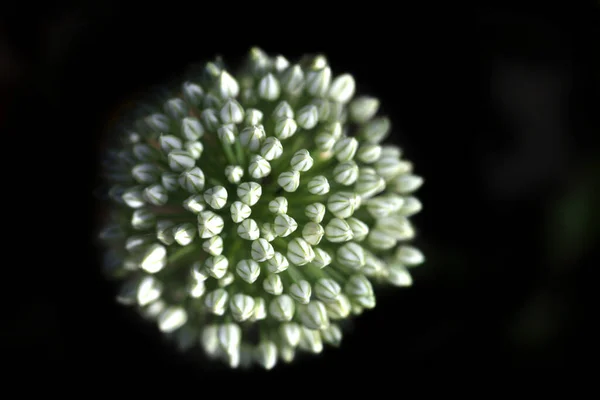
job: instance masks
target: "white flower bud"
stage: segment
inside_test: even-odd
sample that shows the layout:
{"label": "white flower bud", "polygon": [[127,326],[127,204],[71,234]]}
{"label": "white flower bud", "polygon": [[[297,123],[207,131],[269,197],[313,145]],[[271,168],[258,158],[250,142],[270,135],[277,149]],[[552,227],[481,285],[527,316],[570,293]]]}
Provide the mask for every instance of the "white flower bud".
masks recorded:
{"label": "white flower bud", "polygon": [[237,321],[244,321],[250,318],[254,310],[255,303],[253,298],[249,296],[242,294],[234,294],[231,299],[229,305],[233,318]]}
{"label": "white flower bud", "polygon": [[382,147],[382,151],[381,156],[383,158],[388,157],[397,159],[401,158],[402,154],[402,151],[398,146],[390,144],[384,144],[380,147]]}
{"label": "white flower bud", "polygon": [[395,286],[402,287],[407,287],[412,286],[413,281],[411,275],[407,268],[401,265],[391,265],[387,271],[386,280],[391,284]]}
{"label": "white flower bud", "polygon": [[367,142],[376,144],[381,142],[388,136],[391,126],[390,120],[386,117],[378,117],[366,123],[363,127],[362,132],[362,136]]}
{"label": "white flower bud", "polygon": [[261,148],[260,153],[264,159],[270,161],[278,158],[282,155],[283,151],[283,147],[280,141],[276,137],[270,136],[265,139]]}
{"label": "white flower bud", "polygon": [[305,280],[300,280],[299,282],[295,282],[291,284],[289,290],[289,294],[293,299],[302,304],[307,304],[310,300],[312,290],[311,289],[310,283]]}
{"label": "white flower bud", "polygon": [[375,299],[372,286],[369,280],[363,275],[358,274],[350,277],[346,283],[344,290],[347,295],[353,300],[357,302],[361,307],[369,309],[375,307]]}
{"label": "white flower bud", "polygon": [[188,292],[191,297],[196,299],[201,297],[205,294],[206,290],[206,286],[204,281],[193,281],[190,286]]}
{"label": "white flower bud", "polygon": [[239,236],[243,239],[252,241],[258,239],[260,235],[260,232],[257,223],[252,218],[247,218],[242,221],[237,227],[237,232]]}
{"label": "white flower bud", "polygon": [[200,103],[204,94],[203,89],[198,85],[192,82],[183,82],[182,88],[183,96],[186,102],[194,106],[198,106]]}
{"label": "white flower bud", "polygon": [[312,222],[308,222],[304,227],[302,233],[302,237],[311,245],[318,245],[320,242],[324,234],[324,229],[320,224]]}
{"label": "white flower bud", "polygon": [[290,67],[283,73],[281,82],[284,91],[291,95],[296,95],[300,94],[304,87],[304,74],[302,68],[298,65],[294,65]]}
{"label": "white flower bud", "polygon": [[239,138],[241,144],[245,147],[254,152],[259,149],[266,136],[264,129],[261,125],[244,128],[240,133]]}
{"label": "white flower bud", "polygon": [[167,254],[166,248],[164,246],[157,244],[153,244],[146,250],[143,256],[141,261],[140,268],[151,274],[157,273],[165,267],[167,262],[166,256]]}
{"label": "white flower bud", "polygon": [[244,122],[246,125],[253,126],[261,124],[263,117],[263,113],[259,110],[251,108],[246,109],[246,114]]}
{"label": "white flower bud", "polygon": [[187,314],[185,310],[181,307],[169,307],[159,314],[158,321],[159,328],[162,332],[167,333],[173,332],[178,329],[182,327],[187,321]]}
{"label": "white flower bud", "polygon": [[204,199],[207,204],[214,209],[218,210],[222,208],[226,205],[228,196],[227,190],[222,186],[215,186],[208,189],[204,192]]}
{"label": "white flower bud", "polygon": [[330,99],[340,103],[348,103],[354,94],[355,90],[355,82],[353,77],[349,74],[342,74],[334,79],[329,90],[329,97]]}
{"label": "white flower bud", "polygon": [[267,240],[263,238],[258,239],[253,241],[251,247],[251,257],[258,262],[262,262],[271,259],[274,255],[274,251],[273,247]]}
{"label": "white flower bud", "polygon": [[139,164],[134,167],[131,172],[134,179],[138,182],[142,184],[147,184],[157,182],[160,176],[160,171],[156,165],[152,164],[145,163],[143,164]]}
{"label": "white flower bud", "polygon": [[305,149],[301,149],[294,153],[290,162],[290,165],[293,171],[305,172],[309,170],[314,165],[314,161],[310,155],[309,151]]}
{"label": "white flower bud", "polygon": [[221,255],[213,256],[207,258],[205,262],[205,266],[206,270],[210,273],[210,275],[218,279],[222,278],[227,273],[229,264],[228,260],[225,256]]}
{"label": "white flower bud", "polygon": [[294,192],[298,189],[300,182],[300,175],[298,171],[287,171],[280,174],[277,180],[278,185],[283,188],[287,192]]}
{"label": "white flower bud", "polygon": [[234,98],[238,96],[239,92],[239,85],[235,79],[226,71],[221,71],[220,75],[218,79],[217,88],[218,92],[222,98]]}
{"label": "white flower bud", "polygon": [[191,154],[193,158],[197,160],[200,159],[203,153],[204,149],[203,144],[199,141],[189,141],[184,144],[184,150]]}
{"label": "white flower bud", "polygon": [[204,350],[208,355],[213,357],[216,356],[219,350],[219,346],[218,327],[215,325],[209,325],[204,327],[202,331],[201,338],[201,343]]}
{"label": "white flower bud", "polygon": [[395,258],[403,264],[407,266],[414,266],[422,264],[425,260],[423,253],[415,247],[407,245],[403,245],[397,249],[395,254]]}
{"label": "white flower bud", "polygon": [[245,182],[238,185],[237,190],[237,195],[240,200],[247,205],[252,206],[258,202],[262,194],[262,189],[261,185],[255,182]]}
{"label": "white flower bud", "polygon": [[274,133],[277,138],[281,140],[284,140],[291,137],[296,133],[298,126],[297,122],[291,118],[285,118],[277,121],[275,126]]}
{"label": "white flower bud", "polygon": [[364,274],[369,277],[380,277],[385,275],[386,264],[372,253],[368,251],[365,251],[366,256],[365,259],[366,261],[364,266],[361,271]]}
{"label": "white flower bud", "polygon": [[181,139],[172,135],[163,135],[159,137],[159,144],[161,148],[164,153],[169,153],[174,150],[181,150],[183,146]]}
{"label": "white flower bud", "polygon": [[207,93],[204,98],[203,101],[202,107],[205,109],[214,109],[213,114],[215,118],[218,118],[218,114],[216,110],[221,108],[223,104],[223,101],[213,94],[211,93]]}
{"label": "white flower bud", "polygon": [[360,194],[362,199],[365,200],[370,198],[382,192],[386,187],[385,181],[382,177],[378,176],[375,170],[371,168],[359,168],[359,175],[354,187],[356,193]]}
{"label": "white flower bud", "polygon": [[192,264],[192,277],[194,280],[201,281],[205,281],[209,278],[210,274],[206,269],[204,265],[201,261],[197,261]]}
{"label": "white flower bud", "polygon": [[362,143],[359,148],[357,152],[356,158],[360,161],[366,164],[371,164],[375,162],[380,158],[382,149],[380,145],[369,143]]}
{"label": "white flower bud", "polygon": [[316,106],[312,105],[308,105],[303,107],[298,111],[297,122],[300,127],[306,130],[310,130],[316,126],[318,122],[318,111]]}
{"label": "white flower bud", "polygon": [[336,259],[339,264],[345,266],[354,270],[358,270],[365,265],[366,262],[364,249],[359,245],[353,242],[349,242],[339,247],[336,254]]}
{"label": "white flower bud", "polygon": [[414,230],[408,218],[398,215],[390,216],[378,219],[375,225],[375,229],[397,240],[406,240],[414,238]]}
{"label": "white flower bud", "polygon": [[278,273],[284,271],[289,267],[289,263],[286,257],[279,252],[275,252],[273,257],[267,261],[267,265],[269,272],[274,273]]}
{"label": "white flower bud", "polygon": [[321,69],[308,72],[306,78],[306,91],[311,95],[317,97],[324,97],[327,93],[329,89],[331,81],[331,69],[327,66],[325,66]]}
{"label": "white flower bud", "polygon": [[292,347],[296,347],[300,341],[301,331],[300,327],[297,323],[293,322],[289,322],[280,324],[279,329],[279,333],[281,337],[283,342]]}
{"label": "white flower bud", "polygon": [[156,236],[159,241],[166,245],[170,245],[174,243],[175,239],[174,238],[174,222],[166,220],[162,220],[157,222],[156,227]]}
{"label": "white flower bud", "polygon": [[159,299],[162,292],[162,285],[157,279],[152,276],[144,276],[140,282],[137,288],[136,298],[139,305],[141,306],[145,306]]}
{"label": "white flower bud", "polygon": [[357,151],[359,145],[357,139],[353,137],[344,137],[336,142],[333,148],[335,155],[339,162],[344,162],[351,161],[354,157]]}
{"label": "white flower bud", "polygon": [[288,242],[287,249],[287,257],[290,263],[294,265],[301,266],[311,262],[314,258],[315,254],[312,248],[304,239],[300,238],[294,238]]}
{"label": "white flower bud", "polygon": [[[135,236],[131,236],[126,239],[125,244],[125,248],[128,252],[135,253],[145,248],[145,246],[149,244],[153,239],[150,235],[136,235]],[[122,240],[123,234],[117,237]],[[118,225],[113,228],[121,229]]]}
{"label": "white flower bud", "polygon": [[340,328],[336,324],[331,324],[328,328],[321,330],[321,335],[323,342],[331,345],[337,347],[341,344],[342,336],[342,332]]}
{"label": "white flower bud", "polygon": [[260,227],[260,236],[266,240],[270,242],[274,240],[277,236],[275,231],[273,225],[269,223],[263,223]]}
{"label": "white flower bud", "polygon": [[184,171],[189,169],[195,166],[196,161],[189,152],[181,150],[172,150],[168,155],[168,163],[171,170],[178,172]]}
{"label": "white flower bud", "polygon": [[326,208],[322,203],[313,203],[305,206],[305,216],[315,223],[320,223],[323,219],[325,214]]}
{"label": "white flower bud", "polygon": [[320,175],[314,177],[308,182],[307,186],[308,190],[311,194],[318,195],[323,195],[329,193],[330,187],[329,183],[326,177]]}
{"label": "white flower bud", "polygon": [[387,250],[391,249],[396,246],[397,240],[393,236],[377,227],[372,229],[367,237],[367,241],[372,248],[379,250]]}
{"label": "white flower bud", "polygon": [[350,227],[353,233],[353,240],[357,242],[364,240],[367,236],[369,232],[369,226],[363,222],[353,217],[346,219],[346,221]]}
{"label": "white flower bud", "polygon": [[242,333],[241,329],[238,324],[232,323],[224,323],[226,324],[219,325],[215,333],[217,337],[218,342],[218,346],[226,353],[230,354],[235,352],[238,350],[241,343]]}
{"label": "white flower bud", "polygon": [[197,193],[201,193],[204,188],[205,182],[205,177],[203,172],[199,167],[194,167],[184,172],[179,176],[178,181],[181,187],[185,190],[193,194]]}
{"label": "white flower bud", "polygon": [[147,127],[151,131],[156,133],[160,133],[165,132],[169,130],[169,119],[166,115],[158,113],[154,113],[144,118],[144,121]]}
{"label": "white flower bud", "polygon": [[275,199],[270,201],[268,207],[269,207],[269,211],[275,214],[286,214],[288,209],[288,200],[284,197],[276,197]]}
{"label": "white flower bud", "polygon": [[422,177],[410,174],[404,174],[406,175],[401,175],[393,179],[390,183],[390,189],[396,193],[401,194],[407,194],[411,193],[415,191],[422,186],[424,181]]}
{"label": "white flower bud", "polygon": [[222,218],[218,215],[210,211],[203,211],[198,214],[198,228],[201,239],[207,239],[212,237],[221,233],[224,227],[224,222]]}
{"label": "white flower bud", "polygon": [[404,197],[404,203],[399,212],[402,216],[408,217],[414,215],[418,213],[422,210],[422,204],[416,197],[412,196],[407,196],[409,197]]}
{"label": "white flower bud", "polygon": [[194,117],[187,117],[182,120],[181,125],[181,134],[184,139],[191,141],[197,140],[204,135],[204,129],[202,125],[198,119]]}
{"label": "white flower bud", "polygon": [[314,287],[315,293],[318,299],[326,303],[335,302],[340,295],[342,290],[339,284],[335,280],[324,278],[320,278],[316,283]]}
{"label": "white flower bud", "polygon": [[348,317],[351,311],[351,305],[350,301],[346,295],[340,294],[334,301],[326,303],[325,305],[327,312],[329,318],[333,320],[340,320],[344,319]]}
{"label": "white flower bud", "polygon": [[269,162],[264,158],[257,155],[252,156],[248,167],[248,171],[253,178],[258,179],[265,177],[269,175],[271,171],[271,166]]}
{"label": "white flower bud", "polygon": [[319,132],[315,137],[315,144],[318,149],[322,152],[328,152],[333,149],[334,146],[336,142],[336,140],[330,133],[324,132]]}
{"label": "white flower bud", "polygon": [[267,370],[271,369],[276,365],[277,359],[277,347],[275,343],[271,341],[261,341],[257,348],[257,360],[259,364]]}
{"label": "white flower bud", "polygon": [[396,157],[382,155],[380,159],[374,163],[375,171],[376,169],[377,174],[384,178],[387,182],[398,176],[409,172],[412,167],[411,163],[406,161],[401,160]]}
{"label": "white flower bud", "polygon": [[195,214],[197,214],[205,210],[206,208],[202,195],[192,195],[183,201],[182,204],[185,209]]}
{"label": "white flower bud", "polygon": [[288,68],[290,64],[288,60],[284,57],[281,55],[275,56],[274,67],[277,72],[282,72]]}
{"label": "white flower bud", "polygon": [[240,201],[234,201],[230,207],[231,217],[234,223],[239,223],[246,219],[250,216],[252,211],[250,207]]}
{"label": "white flower bud", "polygon": [[374,117],[377,112],[379,108],[380,104],[379,100],[373,97],[364,96],[360,96],[354,100],[350,103],[349,108],[351,119],[355,122],[360,123],[364,123],[368,121]]}
{"label": "white flower bud", "polygon": [[329,326],[329,320],[325,306],[321,301],[316,300],[314,301],[310,301],[306,306],[299,309],[300,320],[305,327],[309,329],[319,330],[324,329]]}
{"label": "white flower bud", "polygon": [[278,104],[275,108],[272,115],[275,120],[283,119],[284,118],[294,118],[294,112],[290,105],[285,101],[282,101],[278,103]]}
{"label": "white flower bud", "polygon": [[293,233],[297,229],[298,225],[296,221],[291,217],[285,214],[277,214],[274,221],[273,228],[278,237],[286,237]]}
{"label": "white flower bud", "polygon": [[402,197],[394,195],[384,195],[378,197],[367,200],[366,204],[368,212],[375,218],[385,218],[399,211],[403,205],[404,201]]}
{"label": "white flower bud", "polygon": [[223,277],[218,280],[218,283],[219,287],[226,287],[233,283],[235,281],[235,277],[231,272],[227,272]]}
{"label": "white flower bud", "polygon": [[255,305],[253,313],[251,317],[250,316],[250,321],[256,321],[265,319],[267,316],[266,308],[266,304],[264,298],[260,297],[254,297]]}
{"label": "white flower bud", "polygon": [[327,208],[332,214],[338,218],[348,218],[353,215],[354,211],[358,206],[360,201],[360,197],[356,194],[351,192],[338,192],[331,195],[328,200]]}
{"label": "white flower bud", "polygon": [[195,226],[191,223],[184,223],[177,226],[174,231],[174,238],[177,243],[182,246],[186,246],[190,244],[193,240],[197,234],[197,230]]}
{"label": "white flower bud", "polygon": [[225,124],[217,129],[217,136],[221,142],[227,145],[232,145],[235,143],[237,132],[237,127],[233,124]]}
{"label": "white flower bud", "polygon": [[165,204],[168,200],[168,194],[166,190],[162,185],[158,184],[153,184],[145,189],[143,193],[144,198],[147,202],[151,204],[160,206]]}
{"label": "white flower bud", "polygon": [[237,165],[228,165],[225,169],[225,175],[228,181],[233,184],[236,184],[240,182],[244,174],[244,171],[242,167]]}
{"label": "white flower bud", "polygon": [[204,304],[207,309],[212,313],[219,316],[224,314],[226,310],[229,296],[226,290],[221,288],[219,288],[207,293],[204,299]]}
{"label": "white flower bud", "polygon": [[220,111],[220,117],[222,122],[226,124],[231,124],[229,123],[237,124],[241,123],[244,119],[244,112],[243,108],[236,100],[232,99],[228,99],[223,106]]}
{"label": "white flower bud", "polygon": [[316,354],[320,353],[323,349],[323,345],[322,341],[321,336],[318,330],[313,330],[302,326],[301,329],[301,338],[299,344],[299,348],[306,351]]}
{"label": "white flower bud", "polygon": [[325,227],[325,237],[329,242],[336,243],[340,243],[349,241],[353,239],[353,232],[349,225],[345,220],[338,218],[332,218],[329,223]]}
{"label": "white flower bud", "polygon": [[333,170],[334,180],[339,183],[346,186],[353,185],[351,184],[355,183],[358,177],[359,171],[358,165],[353,161],[349,161],[338,164]]}
{"label": "white flower bud", "polygon": [[152,212],[144,208],[140,208],[142,209],[137,209],[133,212],[131,220],[131,225],[133,229],[138,230],[145,230],[150,228],[154,225],[156,221],[156,217]]}
{"label": "white flower bud", "polygon": [[281,295],[283,292],[283,284],[280,276],[276,274],[269,274],[263,282],[263,287],[266,292],[275,295]]}
{"label": "white flower bud", "polygon": [[179,181],[179,175],[175,173],[168,171],[161,173],[161,183],[166,190],[171,192],[174,191],[179,190],[180,185],[178,181]]}
{"label": "white flower bud", "polygon": [[314,265],[321,269],[329,265],[332,261],[332,257],[325,250],[318,248],[313,249],[315,253],[315,257],[312,263]]}
{"label": "white flower bud", "polygon": [[284,322],[291,321],[294,315],[295,310],[295,306],[294,301],[291,297],[283,293],[282,295],[275,297],[271,302],[269,306],[269,314],[278,321]]}
{"label": "white flower bud", "polygon": [[148,145],[143,143],[139,143],[134,145],[132,150],[135,157],[140,161],[155,161],[159,156],[157,151]]}
{"label": "white flower bud", "polygon": [[254,283],[258,278],[260,274],[260,267],[258,263],[253,260],[250,259],[246,260],[242,260],[237,263],[236,267],[236,271],[239,276],[245,281],[249,283]]}
{"label": "white flower bud", "polygon": [[258,94],[260,98],[270,101],[276,100],[280,95],[280,87],[279,83],[273,74],[269,73],[262,78],[259,82],[258,89]]}

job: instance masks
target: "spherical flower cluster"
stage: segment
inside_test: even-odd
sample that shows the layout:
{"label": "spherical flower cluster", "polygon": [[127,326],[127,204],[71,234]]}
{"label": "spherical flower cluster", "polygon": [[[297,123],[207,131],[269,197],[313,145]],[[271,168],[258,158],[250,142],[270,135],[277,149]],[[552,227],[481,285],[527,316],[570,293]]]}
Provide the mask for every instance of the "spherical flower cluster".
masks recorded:
{"label": "spherical flower cluster", "polygon": [[341,322],[376,305],[373,285],[409,286],[413,283],[408,269],[425,261],[421,252],[408,243],[416,234],[409,218],[421,210],[421,202],[412,194],[423,182],[397,146],[382,143],[391,131],[389,118],[377,115],[380,101],[370,96],[354,97],[356,84],[351,74],[333,75],[324,55],[305,57],[293,65],[281,56],[271,57],[255,47],[238,73],[232,76],[220,59],[204,64],[202,71],[148,107],[139,106],[118,132],[118,139],[106,155],[105,168],[111,202],[109,220],[100,235],[106,246],[106,266],[113,276],[125,280],[117,300],[137,307],[142,315],[157,322],[158,328],[185,348],[199,343],[207,354],[234,367],[256,363],[269,370],[280,360],[291,362],[298,350],[320,354],[324,344],[339,346],[342,336]]}

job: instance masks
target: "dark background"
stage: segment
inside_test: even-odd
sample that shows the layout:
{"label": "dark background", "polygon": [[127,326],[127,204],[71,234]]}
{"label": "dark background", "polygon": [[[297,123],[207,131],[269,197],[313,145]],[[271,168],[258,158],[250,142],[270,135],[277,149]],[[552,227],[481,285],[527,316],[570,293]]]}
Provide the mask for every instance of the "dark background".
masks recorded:
{"label": "dark background", "polygon": [[25,229],[43,244],[19,250],[26,262],[11,263],[15,276],[4,283],[11,298],[2,330],[4,348],[25,371],[69,371],[108,382],[121,382],[124,376],[154,380],[174,377],[180,384],[200,377],[231,377],[227,371],[203,362],[200,354],[181,355],[132,312],[114,303],[115,286],[103,278],[92,238],[97,209],[91,193],[98,184],[97,158],[104,128],[120,107],[146,88],[180,73],[186,65],[222,54],[232,66],[254,45],[292,59],[308,52],[325,52],[335,72],[353,72],[360,91],[379,96],[394,125],[394,138],[427,181],[419,193],[425,210],[414,219],[420,235],[415,243],[424,251],[428,262],[415,271],[413,288],[382,293],[375,309],[356,319],[355,329],[345,337],[341,350],[327,350],[323,356],[306,358],[270,372],[233,372],[237,378],[250,377],[263,383],[297,374],[336,382],[353,377],[370,379],[386,372],[393,376],[423,367],[441,371],[505,368],[568,368],[586,358],[592,348],[591,317],[594,281],[590,279],[592,245],[599,232],[599,133],[600,14],[593,2],[564,2],[542,9],[437,7],[429,4],[420,9],[387,8],[373,4],[346,6],[330,11],[322,4],[228,4],[164,5],[153,10],[149,4],[86,2],[73,7],[52,7],[34,12],[18,5],[9,9],[0,37],[0,120],[22,148],[30,148],[44,160],[25,167],[35,171],[37,183],[23,191],[28,206],[35,203],[35,232]]}

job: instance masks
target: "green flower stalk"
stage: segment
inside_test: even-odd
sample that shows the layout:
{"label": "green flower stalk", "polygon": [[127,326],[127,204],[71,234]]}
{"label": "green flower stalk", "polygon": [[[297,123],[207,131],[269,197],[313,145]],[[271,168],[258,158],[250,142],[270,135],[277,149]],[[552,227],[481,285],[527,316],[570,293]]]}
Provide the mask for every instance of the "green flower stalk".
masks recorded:
{"label": "green flower stalk", "polygon": [[350,74],[334,76],[324,56],[305,57],[294,65],[281,56],[271,57],[255,47],[238,73],[232,76],[220,59],[205,64],[201,72],[149,106],[140,106],[120,128],[114,148],[107,152],[105,167],[111,201],[110,221],[100,235],[106,245],[106,265],[112,276],[125,280],[117,300],[136,307],[184,349],[199,343],[207,354],[234,367],[257,363],[270,370],[280,360],[291,362],[298,351],[321,353],[324,344],[340,346],[344,321],[376,306],[374,287],[386,285],[407,286],[413,284],[409,269],[425,261],[421,252],[409,244],[416,234],[409,217],[421,211],[421,202],[412,194],[424,183],[396,145],[382,144],[392,130],[389,118],[377,115],[380,102],[371,96],[355,96],[356,83]]}

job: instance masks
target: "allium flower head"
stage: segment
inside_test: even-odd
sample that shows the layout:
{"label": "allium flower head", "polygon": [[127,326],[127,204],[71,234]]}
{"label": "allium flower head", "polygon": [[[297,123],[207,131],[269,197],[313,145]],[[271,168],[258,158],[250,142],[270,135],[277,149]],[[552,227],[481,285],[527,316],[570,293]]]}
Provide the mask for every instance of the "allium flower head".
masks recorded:
{"label": "allium flower head", "polygon": [[208,355],[235,367],[255,363],[269,370],[280,360],[291,362],[297,351],[321,353],[324,344],[340,346],[344,320],[376,306],[375,290],[379,285],[411,286],[410,268],[425,261],[421,252],[409,244],[416,232],[409,218],[420,211],[422,205],[413,194],[423,182],[398,147],[383,143],[392,130],[389,118],[378,114],[380,102],[375,98],[354,94],[359,87],[349,73],[334,75],[324,56],[306,57],[294,64],[281,56],[270,57],[255,47],[237,73],[227,69],[220,59],[205,64],[201,73],[134,111],[119,128],[115,145],[106,155],[105,169],[111,201],[110,220],[100,235],[106,245],[106,265],[112,275],[125,281],[117,300],[136,307],[144,317],[154,320],[162,332],[173,337],[184,348],[199,343]]}

